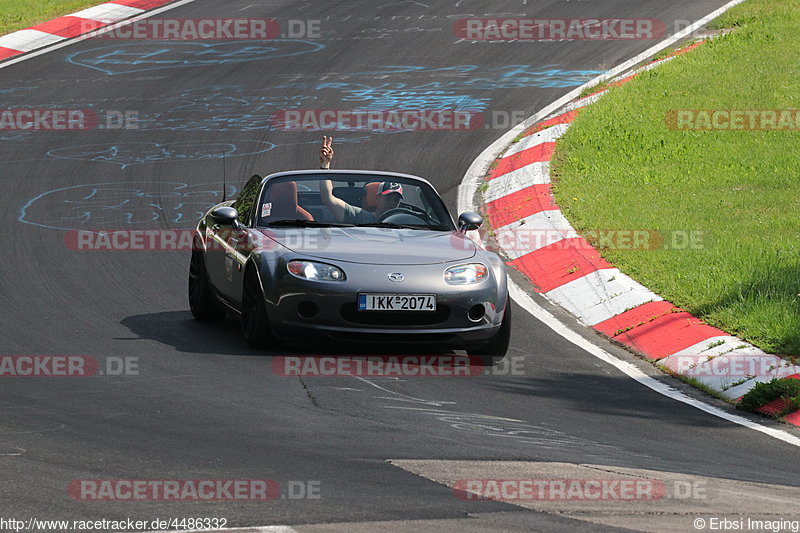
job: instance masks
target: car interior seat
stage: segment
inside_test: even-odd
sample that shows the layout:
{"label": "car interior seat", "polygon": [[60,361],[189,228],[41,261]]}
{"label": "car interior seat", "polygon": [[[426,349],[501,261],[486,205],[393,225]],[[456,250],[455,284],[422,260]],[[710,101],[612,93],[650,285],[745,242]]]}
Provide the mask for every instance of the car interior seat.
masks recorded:
{"label": "car interior seat", "polygon": [[366,210],[372,212],[376,211],[377,205],[377,192],[381,182],[369,182],[364,187],[365,193],[362,202],[361,207]]}
{"label": "car interior seat", "polygon": [[267,203],[271,204],[270,209],[266,212],[263,205],[258,207],[262,221],[291,220],[295,219],[311,221],[314,220],[311,214],[303,208],[298,205],[297,186],[296,182],[292,181],[288,181],[274,184],[269,187]]}

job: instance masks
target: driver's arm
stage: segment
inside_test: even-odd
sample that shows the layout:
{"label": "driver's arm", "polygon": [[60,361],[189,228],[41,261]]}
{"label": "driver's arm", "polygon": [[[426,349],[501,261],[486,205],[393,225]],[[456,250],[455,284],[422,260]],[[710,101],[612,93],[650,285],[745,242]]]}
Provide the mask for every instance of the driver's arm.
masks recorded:
{"label": "driver's arm", "polygon": [[344,220],[345,212],[345,202],[341,199],[333,195],[332,188],[332,180],[322,180],[320,183],[320,196],[323,203],[333,214],[337,221],[341,222]]}
{"label": "driver's arm", "polygon": [[[320,196],[323,203],[332,213],[339,222],[343,221],[345,214],[345,205],[344,201],[334,196],[332,192],[332,180],[324,180],[320,182]],[[332,146],[332,137],[324,136],[319,154],[320,168],[324,170],[330,169],[331,164],[334,154]]]}

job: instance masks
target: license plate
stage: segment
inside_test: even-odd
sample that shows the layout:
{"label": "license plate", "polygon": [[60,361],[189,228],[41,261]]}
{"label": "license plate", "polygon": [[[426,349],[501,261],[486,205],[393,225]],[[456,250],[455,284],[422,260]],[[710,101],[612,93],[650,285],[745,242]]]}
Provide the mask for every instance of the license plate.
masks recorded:
{"label": "license plate", "polygon": [[359,311],[436,311],[436,302],[435,295],[405,294],[358,294],[358,307]]}

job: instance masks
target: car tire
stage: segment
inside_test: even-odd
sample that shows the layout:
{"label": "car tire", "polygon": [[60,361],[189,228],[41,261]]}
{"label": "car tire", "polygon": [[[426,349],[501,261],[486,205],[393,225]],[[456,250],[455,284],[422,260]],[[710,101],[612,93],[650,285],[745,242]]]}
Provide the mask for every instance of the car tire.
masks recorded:
{"label": "car tire", "polygon": [[503,319],[499,330],[487,344],[476,349],[467,350],[468,356],[477,356],[481,358],[484,366],[492,366],[504,358],[507,352],[510,343],[511,329],[511,302],[509,298],[507,301]]}
{"label": "car tire", "polygon": [[241,318],[242,332],[245,340],[250,347],[258,349],[265,348],[277,344],[271,331],[267,313],[264,295],[256,273],[253,269],[248,269],[245,278],[242,297],[242,307]]}
{"label": "car tire", "polygon": [[190,262],[188,286],[188,295],[191,313],[197,320],[206,322],[222,320],[226,313],[218,305],[208,278],[202,250],[197,249],[193,250]]}

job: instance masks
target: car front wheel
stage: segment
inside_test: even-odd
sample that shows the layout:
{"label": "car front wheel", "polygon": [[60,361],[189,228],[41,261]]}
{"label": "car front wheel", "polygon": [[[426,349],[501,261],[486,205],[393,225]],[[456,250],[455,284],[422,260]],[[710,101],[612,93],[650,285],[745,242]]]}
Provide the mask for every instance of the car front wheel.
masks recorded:
{"label": "car front wheel", "polygon": [[189,272],[188,293],[190,308],[192,314],[197,320],[204,321],[212,321],[221,320],[225,315],[225,311],[221,309],[217,306],[207,274],[205,263],[202,251],[195,249],[192,253]]}
{"label": "car front wheel", "polygon": [[275,340],[271,332],[266,307],[264,295],[256,273],[252,269],[247,271],[242,298],[242,315],[241,319],[243,335],[248,345],[253,348],[264,348],[275,344]]}

